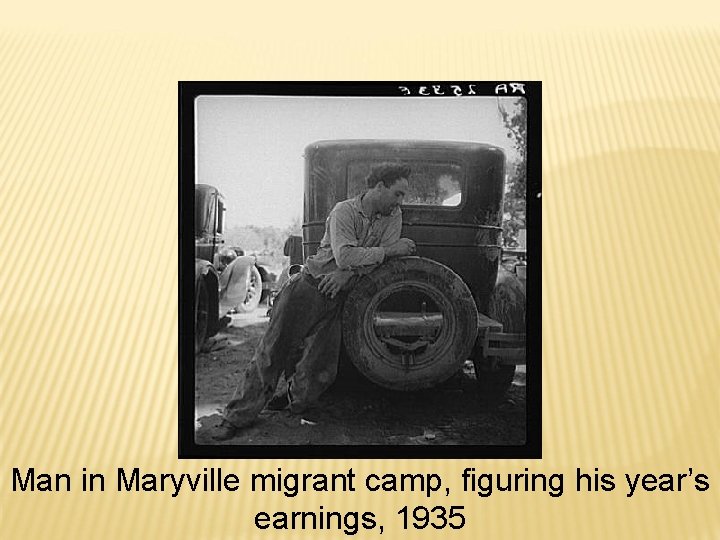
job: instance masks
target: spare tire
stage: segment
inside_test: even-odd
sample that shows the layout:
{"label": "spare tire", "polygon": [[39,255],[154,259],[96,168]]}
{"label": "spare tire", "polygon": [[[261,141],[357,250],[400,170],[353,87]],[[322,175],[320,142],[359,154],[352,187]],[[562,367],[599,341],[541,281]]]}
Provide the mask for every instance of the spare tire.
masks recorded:
{"label": "spare tire", "polygon": [[432,387],[448,379],[459,370],[470,355],[476,338],[478,321],[476,304],[468,287],[459,276],[446,266],[429,259],[418,257],[404,257],[392,260],[360,278],[346,299],[343,314],[343,340],[348,357],[358,370],[369,379],[380,386],[395,390],[409,391]]}

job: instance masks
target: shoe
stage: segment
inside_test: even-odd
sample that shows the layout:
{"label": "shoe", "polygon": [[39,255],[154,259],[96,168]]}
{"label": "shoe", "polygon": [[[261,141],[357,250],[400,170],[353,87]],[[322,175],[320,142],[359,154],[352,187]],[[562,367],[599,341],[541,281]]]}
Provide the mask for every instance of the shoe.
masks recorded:
{"label": "shoe", "polygon": [[272,411],[281,411],[286,409],[290,406],[290,401],[287,392],[279,395],[275,395],[268,403],[265,408]]}
{"label": "shoe", "polygon": [[212,437],[214,440],[223,441],[231,439],[235,437],[239,429],[225,420],[222,420],[220,424],[216,427]]}

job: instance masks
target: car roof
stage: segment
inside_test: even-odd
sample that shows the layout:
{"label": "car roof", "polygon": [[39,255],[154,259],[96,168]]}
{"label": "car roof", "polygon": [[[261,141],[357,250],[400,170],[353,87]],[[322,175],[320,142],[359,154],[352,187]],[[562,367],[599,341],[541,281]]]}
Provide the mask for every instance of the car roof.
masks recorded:
{"label": "car roof", "polygon": [[480,150],[503,151],[499,147],[485,143],[470,141],[432,140],[406,139],[340,139],[338,140],[321,140],[313,142],[306,147],[306,151],[322,149],[360,148],[405,148],[452,149],[465,151]]}

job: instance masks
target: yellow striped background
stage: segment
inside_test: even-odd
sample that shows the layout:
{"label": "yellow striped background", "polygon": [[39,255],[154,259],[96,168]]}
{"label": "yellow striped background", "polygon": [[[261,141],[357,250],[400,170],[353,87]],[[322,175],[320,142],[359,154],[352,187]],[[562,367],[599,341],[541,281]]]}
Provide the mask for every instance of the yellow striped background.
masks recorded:
{"label": "yellow striped background", "polygon": [[[466,505],[469,525],[448,538],[720,538],[719,302],[720,38],[710,6],[684,5],[663,16],[655,7],[615,3],[584,9],[574,5],[441,6],[396,4],[376,14],[366,5],[324,2],[267,7],[215,3],[201,6],[133,4],[111,8],[88,2],[49,5],[27,2],[8,11],[0,24],[0,241],[3,256],[0,272],[0,538],[298,538],[299,533],[256,533],[250,519],[258,510],[327,508],[376,511],[388,537],[434,538],[436,531],[402,533],[395,511],[406,504],[428,504],[423,497],[398,494],[284,498],[265,494],[151,494],[114,492],[114,468],[137,466],[148,472],[195,472],[217,465],[242,477],[256,470],[334,471],[436,471],[443,474],[454,494],[433,503]],[[226,80],[318,79],[467,80],[543,80],[543,461],[177,461],[177,80]],[[640,493],[628,500],[623,493],[573,493],[575,467],[610,473],[707,473],[712,487],[708,492]],[[564,472],[566,493],[556,500],[545,494],[498,494],[486,499],[460,493],[459,474],[466,465],[493,472]],[[11,469],[29,467],[73,474],[73,493],[11,493]],[[82,467],[108,474],[106,493],[82,493],[79,482]],[[307,537],[344,537],[320,531]],[[488,32],[492,20],[505,30]]]}

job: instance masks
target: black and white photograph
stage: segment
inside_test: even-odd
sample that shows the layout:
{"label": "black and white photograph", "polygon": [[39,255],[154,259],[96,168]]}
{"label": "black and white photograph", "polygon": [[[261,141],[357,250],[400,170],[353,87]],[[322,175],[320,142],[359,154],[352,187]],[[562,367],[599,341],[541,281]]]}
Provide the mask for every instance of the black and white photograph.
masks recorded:
{"label": "black and white photograph", "polygon": [[[540,266],[541,106],[540,82],[497,82],[389,83],[179,83],[180,386],[179,391],[179,457],[540,457],[541,422]],[[194,255],[194,275],[190,275],[190,252]]]}

